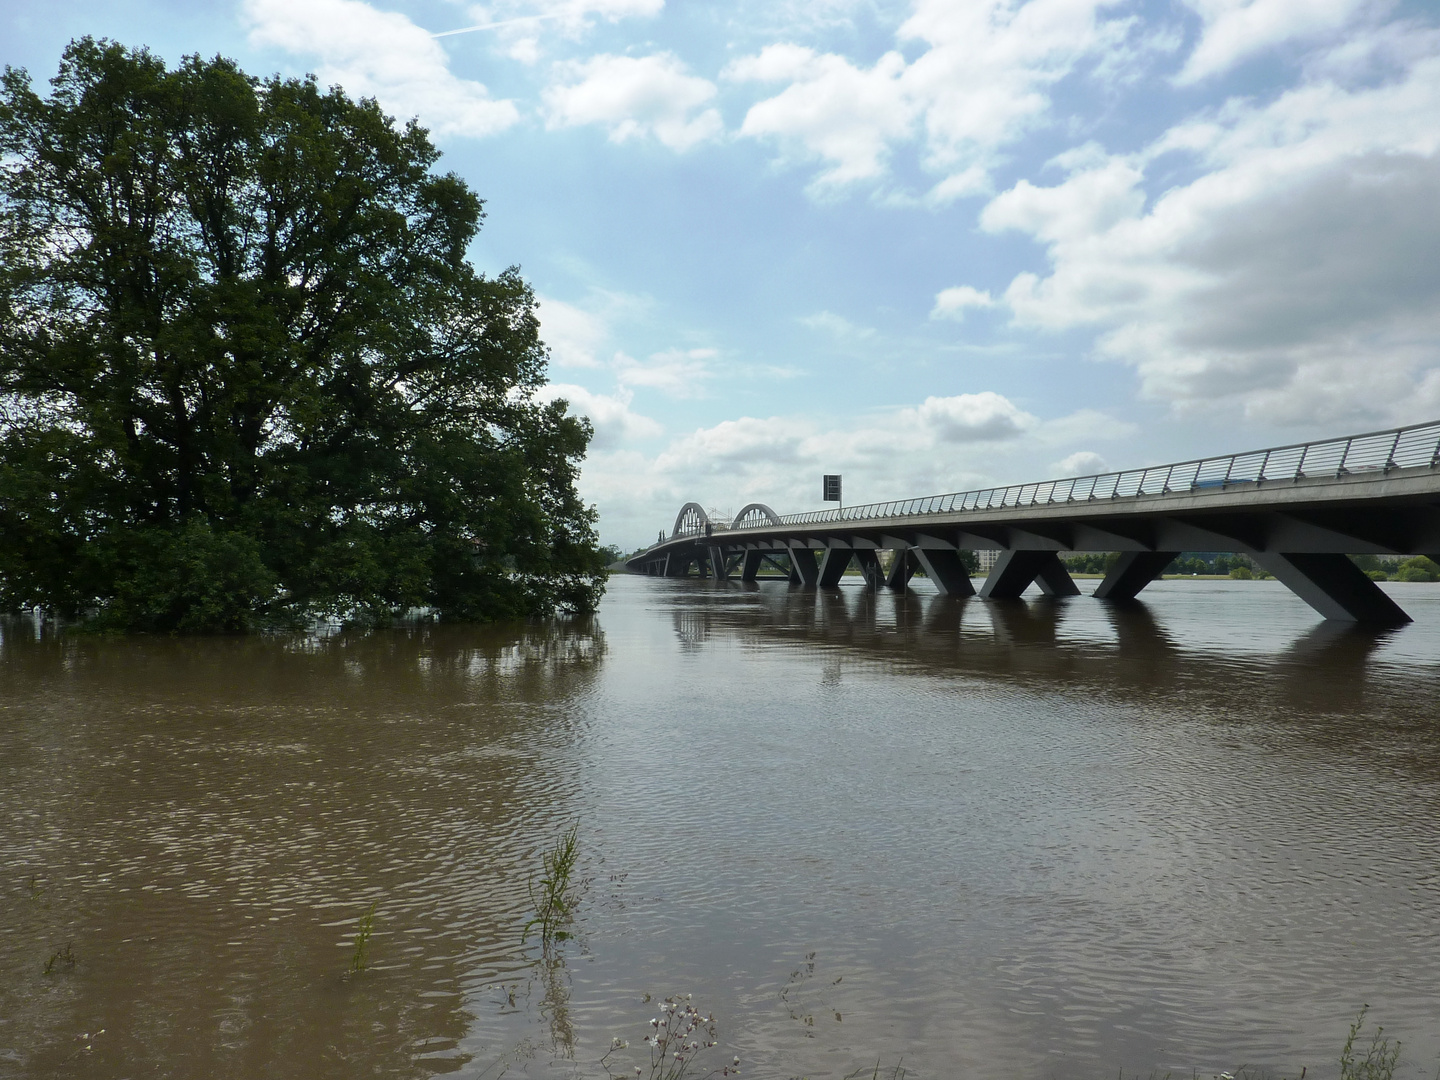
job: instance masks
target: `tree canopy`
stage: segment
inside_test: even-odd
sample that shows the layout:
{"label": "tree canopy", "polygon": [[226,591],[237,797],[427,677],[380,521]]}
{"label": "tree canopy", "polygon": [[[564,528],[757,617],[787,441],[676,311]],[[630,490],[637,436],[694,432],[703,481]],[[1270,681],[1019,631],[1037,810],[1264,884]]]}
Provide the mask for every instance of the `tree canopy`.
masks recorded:
{"label": "tree canopy", "polygon": [[250,78],[230,60],[189,57],[173,70],[147,51],[86,38],[70,44],[46,98],[35,93],[26,72],[6,67],[0,87],[0,608],[90,612],[115,627],[160,630],[238,630],[321,615],[367,617],[426,605],[448,619],[483,619],[595,606],[603,581],[592,512],[576,495],[575,480],[591,429],[535,395],[547,371],[532,292],[515,268],[487,277],[468,263],[467,249],[484,219],[483,203],[457,175],[435,171],[439,154],[419,125],[397,126],[376,104],[306,80]]}

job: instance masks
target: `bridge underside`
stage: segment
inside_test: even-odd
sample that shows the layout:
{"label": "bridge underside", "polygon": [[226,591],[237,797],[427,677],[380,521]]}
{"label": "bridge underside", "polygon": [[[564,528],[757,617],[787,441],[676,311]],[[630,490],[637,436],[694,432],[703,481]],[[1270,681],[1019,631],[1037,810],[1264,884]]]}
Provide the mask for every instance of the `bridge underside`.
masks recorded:
{"label": "bridge underside", "polygon": [[[1074,551],[1120,552],[1120,556],[1093,594],[1098,599],[1117,602],[1133,599],[1183,551],[1243,553],[1328,619],[1397,625],[1411,620],[1347,555],[1440,555],[1440,479],[1432,471],[1421,494],[1401,499],[1318,499],[1308,504],[1292,497],[1289,505],[1257,505],[1214,499],[1202,510],[1149,507],[1139,498],[1132,508],[1074,506],[1033,512],[973,513],[955,521],[825,522],[803,525],[789,523],[714,532],[704,536],[675,536],[628,563],[632,571],[677,576],[696,568],[701,575],[746,580],[783,576],[800,586],[833,588],[853,566],[867,588],[905,589],[912,575],[921,571],[942,595],[1002,600],[1017,597],[1033,584],[1052,597],[1080,595],[1059,554]],[[988,549],[999,555],[983,582],[972,581],[964,552]]]}

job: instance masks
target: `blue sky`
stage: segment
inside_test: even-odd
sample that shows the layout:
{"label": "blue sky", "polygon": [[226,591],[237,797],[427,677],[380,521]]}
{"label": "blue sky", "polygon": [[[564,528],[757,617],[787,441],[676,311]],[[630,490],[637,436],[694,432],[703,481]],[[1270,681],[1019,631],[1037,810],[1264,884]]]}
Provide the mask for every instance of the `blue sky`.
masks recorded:
{"label": "blue sky", "polygon": [[172,63],[188,52],[228,54],[254,74],[311,72],[427,125],[452,168],[487,200],[489,219],[471,254],[482,270],[518,264],[540,294],[554,393],[593,420],[597,435],[582,478],[606,541],[628,548],[652,538],[688,498],[728,513],[755,499],[785,511],[818,507],[821,472],[844,473],[847,503],[1117,468],[1440,417],[1440,11],[1434,3],[1360,0],[955,0],[686,3],[675,0],[238,0],[232,3],[38,3],[0,2],[0,60],[48,80],[68,39],[85,33],[149,47]]}

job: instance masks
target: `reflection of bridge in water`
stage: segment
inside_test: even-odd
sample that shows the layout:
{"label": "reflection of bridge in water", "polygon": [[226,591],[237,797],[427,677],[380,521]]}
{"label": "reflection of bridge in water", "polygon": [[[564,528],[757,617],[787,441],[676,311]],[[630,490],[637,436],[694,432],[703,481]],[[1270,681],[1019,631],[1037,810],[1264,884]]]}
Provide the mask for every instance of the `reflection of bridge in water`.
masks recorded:
{"label": "reflection of bridge in water", "polygon": [[[673,616],[675,635],[683,651],[695,653],[723,642],[782,644],[804,650],[821,650],[846,672],[897,667],[930,675],[1018,685],[1043,693],[1079,688],[1134,703],[1182,694],[1199,713],[1237,721],[1272,708],[1281,714],[1348,716],[1369,706],[1372,726],[1389,707],[1370,699],[1395,693],[1408,703],[1396,712],[1425,716],[1435,695],[1434,669],[1419,659],[1433,655],[1434,619],[1430,617],[1409,652],[1382,662],[1382,670],[1428,672],[1410,685],[1376,672],[1377,650],[1394,639],[1394,629],[1296,620],[1294,608],[1261,627],[1254,614],[1265,607],[1264,593],[1278,594],[1278,587],[1216,583],[1200,605],[1173,590],[1153,604],[1137,601],[1107,604],[1088,610],[1047,598],[999,603],[957,602],[921,589],[889,594],[857,589],[831,590],[777,589],[731,581],[686,594]],[[1217,611],[1229,603],[1242,605],[1253,629],[1239,646]],[[1425,752],[1428,772],[1440,778],[1440,761],[1431,748]]]}
{"label": "reflection of bridge in water", "polygon": [[1327,618],[1387,624],[1409,622],[1406,613],[1346,556],[1359,554],[1440,556],[1440,431],[1436,423],[1123,472],[786,515],[752,502],[729,524],[713,522],[697,502],[683,506],[670,535],[626,562],[632,571],[675,577],[689,574],[754,581],[769,567],[799,586],[832,588],[854,563],[868,588],[904,590],[916,571],[923,571],[943,595],[976,595],[962,552],[987,549],[1001,553],[977,593],[992,600],[1017,597],[1033,584],[1052,597],[1080,594],[1059,556],[1066,551],[1120,552],[1120,557],[1093,595],[1111,601],[1132,599],[1182,551],[1243,553]]}

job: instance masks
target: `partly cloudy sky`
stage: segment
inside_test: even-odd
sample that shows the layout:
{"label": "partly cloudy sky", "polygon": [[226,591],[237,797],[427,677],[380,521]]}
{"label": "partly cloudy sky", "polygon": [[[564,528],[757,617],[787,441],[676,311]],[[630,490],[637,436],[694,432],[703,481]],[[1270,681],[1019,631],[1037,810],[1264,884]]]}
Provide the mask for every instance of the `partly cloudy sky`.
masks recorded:
{"label": "partly cloudy sky", "polygon": [[1440,418],[1440,10],[1432,0],[745,0],[716,5],[652,0],[244,0],[233,2],[0,0],[0,60],[48,79],[67,40],[87,33],[149,47],[173,63],[186,53],[229,54],[254,74],[310,72],[428,126],[452,168],[487,200],[489,220],[471,255],[489,273],[517,263],[540,294],[554,395],[593,420],[597,434],[582,480],[606,541],[631,549],[654,536],[690,498],[727,513],[755,499],[786,511],[819,507],[821,473],[843,473],[847,503],[1096,471]]}

